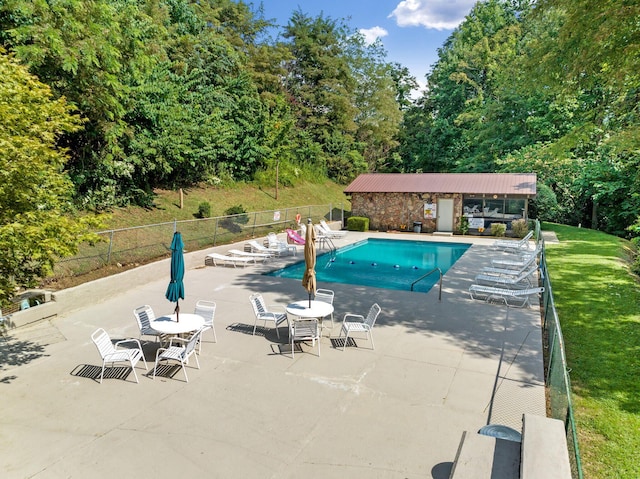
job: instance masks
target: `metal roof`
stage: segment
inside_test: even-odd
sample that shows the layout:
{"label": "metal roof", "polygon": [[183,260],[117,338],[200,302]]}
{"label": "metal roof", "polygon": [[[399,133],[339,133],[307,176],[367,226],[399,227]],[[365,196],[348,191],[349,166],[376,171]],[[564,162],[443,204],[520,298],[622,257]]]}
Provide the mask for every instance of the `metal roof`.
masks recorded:
{"label": "metal roof", "polygon": [[536,196],[536,184],[537,178],[535,173],[394,173],[372,173],[359,175],[343,192],[347,194],[356,193],[452,193],[475,194],[524,195]]}

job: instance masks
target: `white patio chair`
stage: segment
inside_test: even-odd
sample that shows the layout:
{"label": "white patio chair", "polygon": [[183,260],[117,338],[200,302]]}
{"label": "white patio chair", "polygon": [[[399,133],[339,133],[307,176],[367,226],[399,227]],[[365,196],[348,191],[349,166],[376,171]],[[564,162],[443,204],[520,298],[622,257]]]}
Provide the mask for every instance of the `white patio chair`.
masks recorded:
{"label": "white patio chair", "polygon": [[[159,348],[156,353],[156,360],[154,368],[153,377],[155,379],[157,368],[160,361],[174,361],[179,362],[184,373],[186,382],[188,382],[188,377],[186,369],[190,357],[194,356],[198,370],[200,367],[197,354],[194,354],[202,332],[202,328],[193,334],[189,339],[185,339],[177,337],[173,337],[170,342],[168,348]],[[173,343],[183,343],[182,347]]]}
{"label": "white patio chair", "polygon": [[372,333],[372,330],[375,324],[377,318],[381,311],[380,306],[375,302],[371,307],[366,317],[358,314],[348,313],[345,314],[339,337],[344,333],[345,335],[343,350],[345,349],[350,334],[356,332],[363,332],[367,334],[371,341],[372,349],[375,349]]}
{"label": "white patio chair", "polygon": [[280,338],[279,333],[278,326],[287,320],[287,316],[283,308],[283,312],[270,311],[265,303],[263,296],[259,293],[253,293],[249,298],[255,315],[255,319],[253,331],[253,335],[255,335],[258,320],[263,320],[265,328],[267,321],[273,322],[276,330],[277,337]]}
{"label": "white patio chair", "polygon": [[316,340],[318,344],[318,357],[320,357],[320,336],[321,328],[317,319],[300,319],[289,321],[289,332],[292,358],[294,358],[295,342],[312,341],[312,347],[315,347]]}
{"label": "white patio chair", "polygon": [[283,254],[289,254],[296,255],[297,249],[295,245],[290,245],[285,242],[279,240],[276,234],[272,232],[267,234],[268,248],[271,249],[276,250]]}
{"label": "white patio chair", "polygon": [[[137,383],[139,383],[137,375],[135,370],[135,366],[140,359],[142,359],[147,370],[148,368],[139,339],[129,339],[118,341],[114,345],[106,331],[102,328],[98,328],[91,336],[92,340],[96,346],[102,359],[102,366],[100,378],[100,384],[102,384],[103,377],[106,364],[114,364],[120,362],[124,362],[129,363],[134,374]],[[132,343],[138,347],[118,349],[121,344]]]}
{"label": "white patio chair", "polygon": [[150,322],[156,319],[153,309],[148,305],[144,305],[132,310],[136,319],[139,328],[140,334],[139,338],[142,340],[142,336],[154,336],[154,342],[159,338],[162,342],[164,335],[151,327]]}
{"label": "white patio chair", "polygon": [[[329,304],[333,305],[334,295],[334,291],[326,289],[317,289],[314,300],[322,301]],[[333,317],[333,311],[330,316],[331,325],[333,329],[334,324]],[[324,324],[321,325],[324,327]]]}
{"label": "white patio chair", "polygon": [[215,329],[214,322],[216,307],[216,303],[212,301],[200,300],[195,305],[194,313],[204,318],[204,324],[201,330],[202,333],[200,339],[198,347],[199,354],[201,351],[202,336],[206,330],[212,330],[214,338],[214,342],[218,343]]}

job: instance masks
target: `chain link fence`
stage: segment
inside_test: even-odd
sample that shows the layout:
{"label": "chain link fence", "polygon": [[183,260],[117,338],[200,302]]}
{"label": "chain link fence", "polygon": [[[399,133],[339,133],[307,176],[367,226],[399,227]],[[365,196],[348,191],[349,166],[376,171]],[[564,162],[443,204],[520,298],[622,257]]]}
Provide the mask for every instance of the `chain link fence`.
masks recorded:
{"label": "chain link fence", "polygon": [[330,221],[340,221],[344,226],[345,214],[343,204],[335,207],[331,204],[300,206],[275,210],[270,210],[190,220],[184,220],[103,231],[97,233],[102,240],[92,245],[82,244],[76,256],[63,259],[57,263],[54,272],[54,276],[79,275],[113,264],[141,264],[169,256],[171,240],[175,231],[180,231],[187,251],[195,251],[218,245],[228,244],[265,235],[272,231],[278,232],[288,228],[297,229],[297,218],[305,219],[310,218],[315,222],[324,219]]}
{"label": "chain link fence", "polygon": [[540,260],[540,269],[544,292],[542,296],[542,328],[545,350],[545,379],[547,394],[547,416],[564,421],[566,436],[572,470],[572,478],[577,479],[583,479],[583,475],[578,444],[577,431],[571,398],[571,385],[565,353],[565,348],[560,323],[554,302],[550,276],[548,271],[544,253],[545,249],[544,240],[540,233],[540,225],[537,221],[536,228],[536,236],[542,244],[542,252]]}

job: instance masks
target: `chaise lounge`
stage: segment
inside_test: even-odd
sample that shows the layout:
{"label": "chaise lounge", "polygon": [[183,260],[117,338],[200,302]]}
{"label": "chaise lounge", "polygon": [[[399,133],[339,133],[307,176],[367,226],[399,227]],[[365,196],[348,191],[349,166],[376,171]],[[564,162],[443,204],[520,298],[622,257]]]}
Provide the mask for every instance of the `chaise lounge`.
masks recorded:
{"label": "chaise lounge", "polygon": [[534,295],[538,295],[544,291],[543,287],[520,289],[515,290],[511,289],[496,287],[475,284],[470,286],[469,291],[471,298],[475,300],[482,300],[489,303],[492,300],[497,300],[504,301],[504,305],[511,306],[509,300],[515,300],[517,304],[513,305],[518,307],[531,306],[530,298]]}

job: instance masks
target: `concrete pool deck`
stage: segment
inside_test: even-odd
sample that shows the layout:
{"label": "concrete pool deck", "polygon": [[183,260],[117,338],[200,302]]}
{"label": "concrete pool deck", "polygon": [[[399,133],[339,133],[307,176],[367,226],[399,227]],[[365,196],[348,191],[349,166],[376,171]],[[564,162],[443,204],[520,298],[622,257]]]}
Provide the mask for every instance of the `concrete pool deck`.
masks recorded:
{"label": "concrete pool deck", "polygon": [[[172,305],[163,297],[168,283],[169,261],[165,260],[55,294],[63,313],[49,320],[12,330],[6,341],[0,339],[0,387],[2,402],[0,425],[0,473],[7,478],[110,477],[117,473],[127,477],[312,478],[448,478],[463,431],[474,432],[488,423],[505,425],[520,430],[522,413],[545,415],[545,402],[540,314],[538,308],[518,309],[470,300],[467,290],[477,272],[499,253],[488,248],[494,238],[444,237],[423,234],[351,233],[335,243],[338,247],[369,236],[474,243],[443,279],[441,302],[437,285],[427,294],[327,283],[318,286],[335,290],[335,328],[324,332],[320,355],[308,345],[292,359],[286,351],[286,328],[279,342],[273,330],[260,328],[253,337],[254,316],[248,299],[251,292],[261,292],[269,304],[284,304],[307,297],[300,281],[260,275],[263,271],[303,259],[301,246],[298,255],[244,268],[203,266],[205,254],[244,246],[244,242],[186,254],[185,300],[180,302],[182,311],[191,312],[198,298],[216,301],[216,344],[210,331],[205,333],[199,369],[189,369],[189,384],[181,371],[151,379],[156,345],[146,342],[144,348],[150,371],[138,364],[139,385],[123,367],[109,370],[102,385],[98,383],[101,361],[89,335],[98,327],[104,327],[114,339],[139,336],[132,310],[147,303],[160,315],[172,311]],[[349,312],[364,314],[374,301],[383,308],[373,332],[376,348],[371,351],[369,341],[359,337],[344,351],[335,348],[343,314]],[[126,378],[108,377],[124,371]]]}

